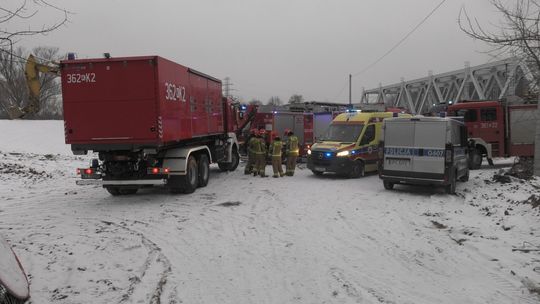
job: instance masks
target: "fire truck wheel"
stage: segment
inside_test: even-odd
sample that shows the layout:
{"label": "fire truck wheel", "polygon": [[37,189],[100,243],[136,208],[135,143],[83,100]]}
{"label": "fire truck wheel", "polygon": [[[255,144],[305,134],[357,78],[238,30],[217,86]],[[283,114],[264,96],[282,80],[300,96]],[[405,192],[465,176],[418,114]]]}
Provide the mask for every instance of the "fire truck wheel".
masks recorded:
{"label": "fire truck wheel", "polygon": [[482,155],[477,149],[473,149],[470,154],[469,157],[469,168],[473,170],[479,169],[481,167],[482,161]]}
{"label": "fire truck wheel", "polygon": [[384,188],[387,190],[393,190],[394,186],[394,183],[384,180],[383,183]]}
{"label": "fire truck wheel", "polygon": [[232,156],[231,154],[232,160],[228,169],[230,171],[235,171],[239,165],[240,157],[236,146],[234,146],[232,150]]}
{"label": "fire truck wheel", "polygon": [[363,162],[359,161],[355,161],[355,162],[352,167],[351,171],[349,175],[350,178],[356,178],[365,176],[365,168]]}
{"label": "fire truck wheel", "polygon": [[219,167],[221,171],[225,172],[226,171],[235,171],[239,164],[240,158],[236,146],[234,146],[232,150],[232,156],[231,154],[232,161],[229,163],[222,162],[218,162],[218,167]]}
{"label": "fire truck wheel", "polygon": [[189,194],[194,192],[198,185],[198,181],[199,177],[198,172],[198,165],[196,159],[192,156],[190,156],[187,163],[186,171],[186,175],[182,176],[181,175],[180,181],[181,179],[182,188],[184,189],[184,193]]}
{"label": "fire truck wheel", "polygon": [[209,178],[209,160],[207,155],[206,154],[202,154],[199,158],[198,167],[198,183],[199,187],[204,187],[208,184]]}

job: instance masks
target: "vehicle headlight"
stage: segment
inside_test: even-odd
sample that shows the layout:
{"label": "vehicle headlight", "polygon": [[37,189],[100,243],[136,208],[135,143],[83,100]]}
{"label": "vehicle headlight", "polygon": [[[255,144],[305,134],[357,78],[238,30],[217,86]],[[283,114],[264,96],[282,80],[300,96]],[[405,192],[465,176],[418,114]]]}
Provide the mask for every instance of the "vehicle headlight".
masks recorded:
{"label": "vehicle headlight", "polygon": [[350,153],[350,151],[346,150],[348,151],[342,151],[337,153],[336,155],[337,157],[341,157],[348,156]]}
{"label": "vehicle headlight", "polygon": [[311,149],[308,149],[307,152],[308,155],[311,155]]}

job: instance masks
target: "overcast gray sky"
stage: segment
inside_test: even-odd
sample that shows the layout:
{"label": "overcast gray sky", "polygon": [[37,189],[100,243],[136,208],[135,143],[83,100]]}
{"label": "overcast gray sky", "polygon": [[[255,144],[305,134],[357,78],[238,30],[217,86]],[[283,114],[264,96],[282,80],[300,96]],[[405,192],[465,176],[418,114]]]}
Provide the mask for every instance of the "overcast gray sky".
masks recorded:
{"label": "overcast gray sky", "polygon": [[[292,94],[302,94],[306,100],[344,102],[348,100],[347,75],[359,72],[383,54],[420,22],[441,0],[194,0],[190,1],[106,0],[79,1],[69,0],[50,0],[49,2],[72,12],[69,24],[46,36],[26,37],[20,44],[29,47],[41,45],[57,46],[64,52],[76,52],[80,58],[100,57],[105,51],[114,56],[159,55],[218,78],[230,77],[234,85],[235,93],[247,101],[255,97],[265,102],[275,94],[286,102]],[[487,49],[485,45],[473,41],[460,31],[457,22],[460,9],[464,4],[469,13],[483,21],[494,21],[497,15],[488,0],[447,0],[439,10],[396,50],[367,72],[353,78],[353,101],[359,101],[363,86],[367,89],[400,81],[401,77],[412,79],[426,76],[429,69],[436,73],[462,68],[466,60],[473,65],[482,64],[490,60],[489,56],[480,52]],[[32,19],[33,23],[50,23],[62,18],[56,10],[44,9]]]}

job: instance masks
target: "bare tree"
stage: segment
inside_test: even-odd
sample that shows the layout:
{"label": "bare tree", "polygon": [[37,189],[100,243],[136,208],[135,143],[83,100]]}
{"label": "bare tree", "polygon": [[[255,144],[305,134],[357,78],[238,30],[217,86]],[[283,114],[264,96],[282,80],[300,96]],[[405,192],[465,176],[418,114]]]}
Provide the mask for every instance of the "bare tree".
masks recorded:
{"label": "bare tree", "polygon": [[[26,58],[23,53],[22,49],[16,48],[16,44],[25,37],[36,35],[49,33],[59,28],[68,22],[68,11],[51,4],[45,0],[13,0],[0,2],[0,74],[0,88],[4,91],[0,95],[0,109],[5,111],[13,106],[20,107],[27,101],[28,95],[26,91],[26,85],[24,81],[24,74],[20,74],[21,69],[20,66]],[[46,24],[40,24],[32,21],[37,19],[40,12],[52,12],[57,12],[56,20]],[[51,82],[47,79],[44,79],[45,83]]]}
{"label": "bare tree", "polygon": [[[0,50],[5,52],[13,50],[15,44],[24,37],[41,34],[46,34],[59,28],[68,22],[68,11],[53,5],[43,0],[17,0],[10,3],[5,3],[0,4]],[[61,17],[56,22],[43,25],[32,25],[31,20],[36,17],[39,11],[44,9],[58,11]]]}
{"label": "bare tree", "polygon": [[458,20],[460,28],[472,38],[486,42],[495,48],[491,51],[497,55],[502,54],[510,54],[518,57],[524,60],[533,70],[537,77],[540,70],[540,2],[537,0],[516,0],[516,2],[510,2],[499,0],[491,0],[492,4],[502,17],[500,24],[495,30],[495,32],[487,30],[476,18],[471,18],[465,9],[462,9]]}
{"label": "bare tree", "polygon": [[[458,19],[460,28],[472,38],[483,41],[494,47],[493,52],[500,54],[510,54],[524,60],[534,75],[536,80],[535,92],[540,97],[538,93],[540,86],[540,4],[539,0],[517,0],[513,1],[491,0],[492,4],[501,15],[500,25],[495,30],[495,32],[487,30],[476,18],[471,18],[465,9],[462,10]],[[540,177],[540,121],[537,120],[536,126],[534,174]],[[540,120],[540,114],[536,115]]]}
{"label": "bare tree", "polygon": [[291,104],[295,104],[302,103],[304,100],[303,96],[298,94],[293,94],[289,99],[288,103]]}
{"label": "bare tree", "polygon": [[283,104],[281,100],[278,96],[273,96],[271,97],[270,97],[267,104],[269,105],[278,106],[282,105]]}
{"label": "bare tree", "polygon": [[12,60],[12,56],[24,58],[25,53],[23,48],[17,48],[9,53],[7,52],[0,52],[0,91],[2,91],[2,98],[0,102],[4,111],[11,107],[21,108],[28,99],[28,92],[24,72],[24,62],[20,60],[14,61]]}

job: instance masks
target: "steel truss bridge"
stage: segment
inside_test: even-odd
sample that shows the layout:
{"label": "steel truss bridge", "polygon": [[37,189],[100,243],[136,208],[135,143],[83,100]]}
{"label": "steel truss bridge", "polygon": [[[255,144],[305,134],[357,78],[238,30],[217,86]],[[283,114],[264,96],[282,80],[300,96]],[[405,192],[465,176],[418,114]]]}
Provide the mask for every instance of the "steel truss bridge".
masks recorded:
{"label": "steel truss bridge", "polygon": [[472,67],[465,63],[465,68],[458,70],[435,75],[430,71],[427,77],[408,81],[402,79],[400,83],[384,86],[380,85],[377,89],[363,90],[360,108],[378,105],[407,108],[412,114],[417,114],[429,112],[434,107],[451,104],[463,100],[493,100],[521,98],[528,95],[531,86],[535,84],[533,75],[524,63],[515,58],[508,59]]}

